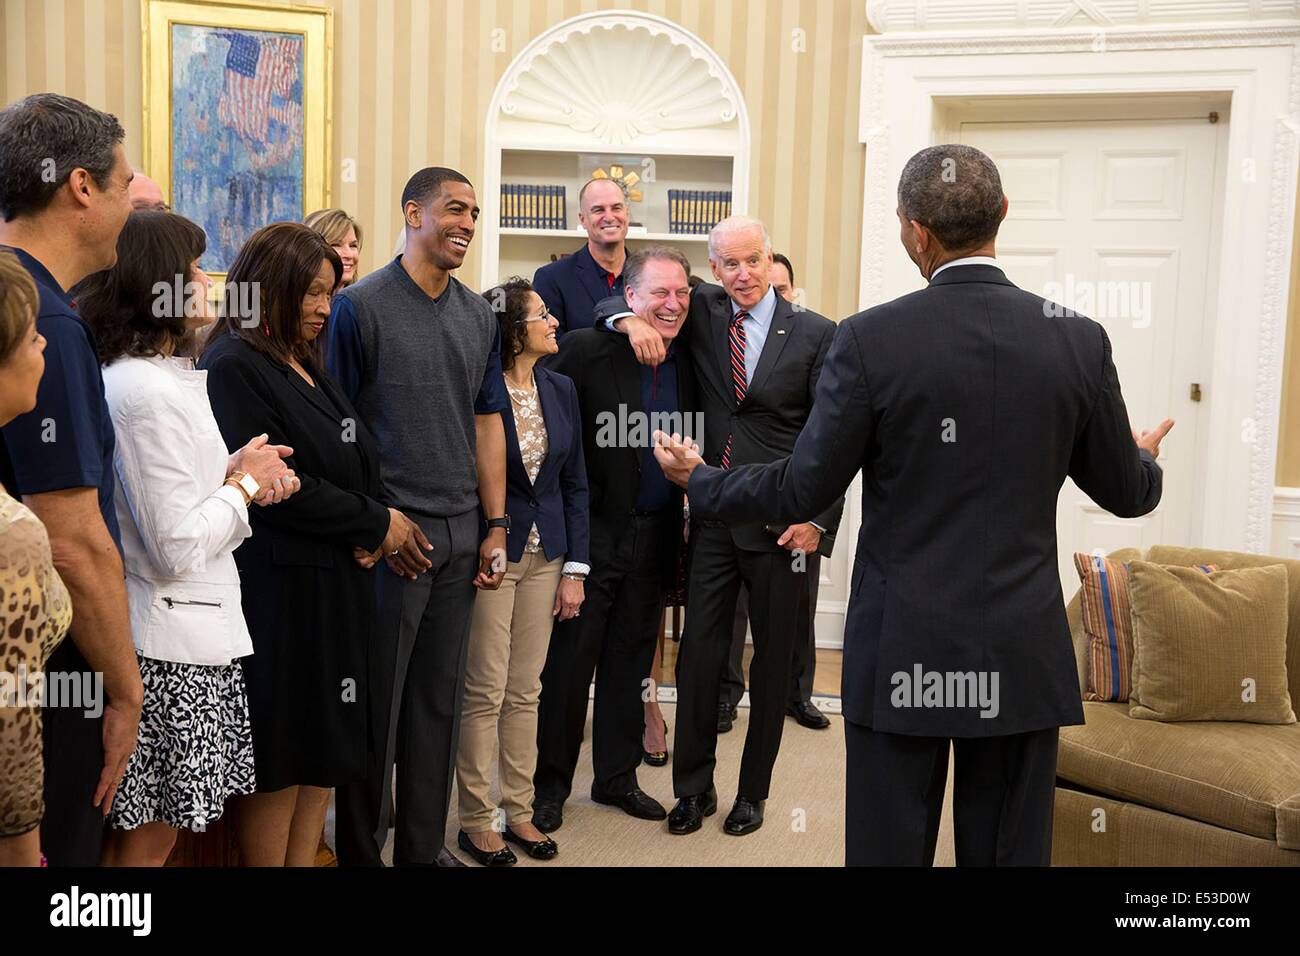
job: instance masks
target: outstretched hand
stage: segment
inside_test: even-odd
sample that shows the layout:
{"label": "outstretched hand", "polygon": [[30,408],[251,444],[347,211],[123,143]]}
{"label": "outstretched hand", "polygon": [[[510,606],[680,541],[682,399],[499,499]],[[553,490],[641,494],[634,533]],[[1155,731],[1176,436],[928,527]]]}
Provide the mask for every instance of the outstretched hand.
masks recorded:
{"label": "outstretched hand", "polygon": [[704,463],[697,443],[676,433],[670,436],[662,431],[656,430],[653,435],[655,457],[667,479],[685,489],[691,474],[695,468]]}
{"label": "outstretched hand", "polygon": [[1175,423],[1173,419],[1166,419],[1154,429],[1141,431],[1140,435],[1136,430],[1133,430],[1133,437],[1138,447],[1149,452],[1153,458],[1158,458],[1159,454],[1160,443],[1172,428]]}

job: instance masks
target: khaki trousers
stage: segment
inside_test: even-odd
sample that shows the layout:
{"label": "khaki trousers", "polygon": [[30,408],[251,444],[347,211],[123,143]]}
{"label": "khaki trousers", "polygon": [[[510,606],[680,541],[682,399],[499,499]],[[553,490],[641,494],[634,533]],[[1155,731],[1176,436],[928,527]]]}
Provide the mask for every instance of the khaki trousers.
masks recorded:
{"label": "khaki trousers", "polygon": [[[457,763],[460,827],[467,832],[479,832],[532,821],[533,779],[537,757],[537,718],[542,674],[554,620],[552,613],[564,557],[548,562],[541,551],[523,554],[521,562],[509,564],[500,589],[479,592],[475,600],[467,660]],[[494,820],[496,814],[490,800],[493,754],[499,740],[502,823]]]}

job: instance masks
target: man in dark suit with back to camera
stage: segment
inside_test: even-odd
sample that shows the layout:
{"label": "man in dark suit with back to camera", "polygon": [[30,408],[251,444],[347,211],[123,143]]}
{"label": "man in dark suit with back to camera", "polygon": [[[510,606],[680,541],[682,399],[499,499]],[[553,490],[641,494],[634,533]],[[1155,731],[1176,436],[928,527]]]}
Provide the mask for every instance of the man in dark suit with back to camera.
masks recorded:
{"label": "man in dark suit with back to camera", "polygon": [[863,513],[845,635],[843,690],[847,752],[846,863],[929,866],[933,860],[951,745],[955,753],[955,834],[958,865],[1049,865],[1058,727],[1083,723],[1081,697],[1058,576],[1055,518],[1058,493],[1067,475],[1100,506],[1122,518],[1148,514],[1161,500],[1161,470],[1154,460],[1172,420],[1140,436],[1131,431],[1106,333],[1102,327],[1013,286],[994,260],[994,241],[1007,207],[996,165],[984,153],[964,145],[940,145],[923,150],[905,164],[898,191],[901,240],[929,286],[840,322],[824,366],[813,411],[789,458],[730,471],[707,467],[686,445],[667,439],[655,454],[670,478],[688,487],[692,514],[735,523],[796,518],[828,505],[863,470]]}
{"label": "man in dark suit with back to camera", "polygon": [[[742,583],[748,590],[755,651],[750,667],[751,705],[735,803],[722,828],[731,835],[745,835],[760,828],[786,716],[800,603],[807,593],[808,557],[824,547],[823,534],[837,531],[843,500],[833,497],[818,509],[802,512],[777,526],[759,517],[729,527],[692,513],[686,628],[677,663],[678,700],[672,775],[677,803],[669,817],[669,831],[680,835],[696,831],[718,806],[714,780],[720,687],[731,646],[736,603]],[[704,422],[703,457],[725,468],[768,461],[789,454],[810,413],[822,364],[834,332],[834,323],[816,313],[794,307],[774,292],[769,279],[773,250],[765,227],[759,220],[738,216],[718,222],[709,236],[710,266],[720,285],[703,284],[692,294],[689,319],[679,339],[689,350],[699,385]],[[644,323],[633,317],[615,322],[643,363],[656,364],[661,350]]]}
{"label": "man in dark suit with back to camera", "polygon": [[583,186],[579,194],[579,222],[588,233],[588,242],[574,253],[538,269],[533,280],[534,288],[560,323],[556,338],[563,344],[563,336],[570,331],[592,327],[596,304],[613,295],[620,295],[624,292],[623,272],[628,252],[625,244],[629,219],[628,201],[622,186],[611,179],[591,179]]}

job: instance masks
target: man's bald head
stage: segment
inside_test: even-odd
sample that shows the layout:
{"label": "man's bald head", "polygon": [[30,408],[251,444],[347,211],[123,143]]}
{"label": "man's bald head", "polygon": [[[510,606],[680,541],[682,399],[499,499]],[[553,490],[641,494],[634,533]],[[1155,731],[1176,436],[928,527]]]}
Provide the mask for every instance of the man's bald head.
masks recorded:
{"label": "man's bald head", "polygon": [[128,194],[133,210],[167,210],[168,208],[160,188],[157,183],[141,171],[136,170],[134,176],[129,185]]}

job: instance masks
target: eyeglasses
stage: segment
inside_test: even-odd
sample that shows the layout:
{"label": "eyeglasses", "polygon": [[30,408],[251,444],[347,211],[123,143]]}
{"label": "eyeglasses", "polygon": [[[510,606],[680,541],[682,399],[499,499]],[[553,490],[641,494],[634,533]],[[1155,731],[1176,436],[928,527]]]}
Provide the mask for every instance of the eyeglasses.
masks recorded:
{"label": "eyeglasses", "polygon": [[542,321],[549,321],[553,315],[544,306],[542,314],[535,316],[528,316],[523,319],[524,323]]}

